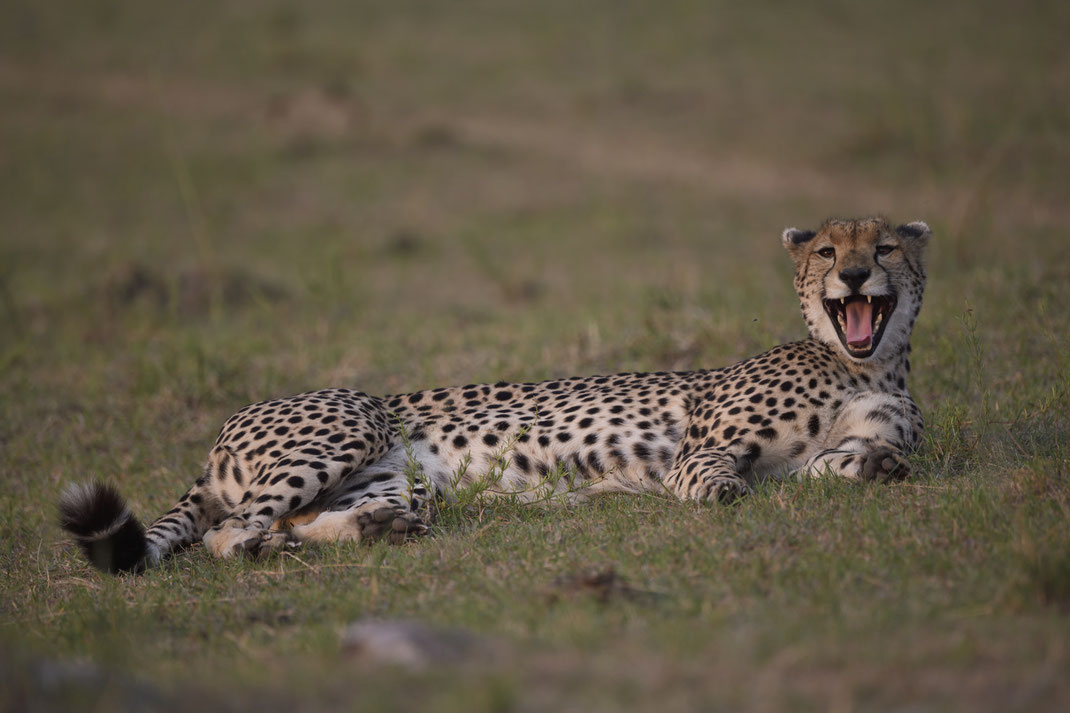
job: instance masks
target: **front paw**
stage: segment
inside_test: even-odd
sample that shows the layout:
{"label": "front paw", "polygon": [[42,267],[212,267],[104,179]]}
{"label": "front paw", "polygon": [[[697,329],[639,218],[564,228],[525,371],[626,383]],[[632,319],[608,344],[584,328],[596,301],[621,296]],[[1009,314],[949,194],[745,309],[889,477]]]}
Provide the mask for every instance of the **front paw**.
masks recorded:
{"label": "front paw", "polygon": [[904,479],[909,476],[910,470],[909,464],[901,454],[887,447],[878,447],[865,455],[862,467],[862,480],[885,483]]}
{"label": "front paw", "polygon": [[719,475],[707,478],[701,485],[695,496],[697,502],[716,502],[720,504],[731,504],[749,495],[751,491],[749,486],[742,477],[736,476]]}

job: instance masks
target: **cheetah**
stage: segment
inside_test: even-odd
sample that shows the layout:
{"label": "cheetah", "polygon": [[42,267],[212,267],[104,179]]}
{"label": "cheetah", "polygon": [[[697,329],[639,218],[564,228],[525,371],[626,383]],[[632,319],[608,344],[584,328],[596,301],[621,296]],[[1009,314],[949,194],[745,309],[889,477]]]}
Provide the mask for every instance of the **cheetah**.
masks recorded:
{"label": "cheetah", "polygon": [[[850,220],[829,219],[817,230],[786,229],[781,238],[794,263],[794,285],[810,336],[723,368],[685,372],[630,373],[556,379],[539,383],[477,384],[380,397],[341,387],[247,405],[224,423],[200,477],[172,508],[145,530],[113,487],[98,482],[69,486],[60,497],[60,521],[96,568],[111,573],[144,571],[177,550],[200,541],[214,557],[255,556],[300,543],[375,539],[403,542],[427,532],[436,498],[446,498],[495,472],[494,483],[483,494],[524,497],[547,484],[576,499],[603,492],[665,492],[694,502],[734,502],[767,477],[842,477],[853,480],[887,482],[908,476],[908,456],[919,447],[923,426],[920,411],[907,391],[911,334],[921,306],[926,277],[923,257],[931,232],[923,221],[894,226],[881,217]],[[571,478],[550,478],[566,470]]]}

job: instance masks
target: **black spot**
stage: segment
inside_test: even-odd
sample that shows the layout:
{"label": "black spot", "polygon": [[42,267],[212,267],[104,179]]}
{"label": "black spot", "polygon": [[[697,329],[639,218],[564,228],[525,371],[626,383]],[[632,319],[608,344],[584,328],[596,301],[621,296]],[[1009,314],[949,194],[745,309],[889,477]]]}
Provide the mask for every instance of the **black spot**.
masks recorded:
{"label": "black spot", "polygon": [[816,437],[820,431],[820,420],[817,414],[813,414],[810,418],[808,422],[808,431],[811,437]]}
{"label": "black spot", "polygon": [[467,438],[461,435],[457,435],[453,440],[453,445],[457,448],[464,448],[467,444]]}
{"label": "black spot", "polygon": [[496,435],[487,433],[483,438],[483,442],[488,446],[495,446],[498,442],[498,438]]}
{"label": "black spot", "polygon": [[588,454],[587,463],[589,470],[596,474],[601,474],[603,470],[603,466],[596,453],[593,451]]}

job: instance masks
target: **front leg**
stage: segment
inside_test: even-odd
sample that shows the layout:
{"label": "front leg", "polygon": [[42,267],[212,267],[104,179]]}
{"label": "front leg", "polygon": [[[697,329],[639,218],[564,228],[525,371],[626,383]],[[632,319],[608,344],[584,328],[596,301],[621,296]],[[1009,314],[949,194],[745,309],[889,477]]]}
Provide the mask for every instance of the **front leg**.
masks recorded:
{"label": "front leg", "polygon": [[831,448],[821,450],[809,459],[806,464],[795,473],[798,476],[818,477],[829,474],[856,480],[874,481],[882,483],[905,479],[910,474],[910,466],[904,454],[894,447],[866,438],[848,438]]}
{"label": "front leg", "polygon": [[910,467],[906,456],[915,450],[920,443],[922,427],[920,413],[909,396],[869,392],[855,397],[841,409],[824,441],[825,447],[813,455],[794,474],[799,477],[818,477],[829,474],[853,479],[885,483],[909,477]]}
{"label": "front leg", "polygon": [[699,502],[715,502],[728,503],[733,502],[751,493],[750,486],[739,471],[737,457],[731,449],[722,447],[704,447],[688,453],[679,455],[664,481],[667,488],[682,499],[690,499]]}

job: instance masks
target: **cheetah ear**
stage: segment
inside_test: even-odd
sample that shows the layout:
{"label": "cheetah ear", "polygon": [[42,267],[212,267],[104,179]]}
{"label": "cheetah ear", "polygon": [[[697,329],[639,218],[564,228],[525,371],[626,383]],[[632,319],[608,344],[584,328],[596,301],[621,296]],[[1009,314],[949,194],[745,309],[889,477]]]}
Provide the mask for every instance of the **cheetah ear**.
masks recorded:
{"label": "cheetah ear", "polygon": [[782,242],[785,248],[794,255],[798,252],[799,248],[813,239],[816,235],[816,231],[806,230],[802,230],[792,227],[784,230],[782,234]]}
{"label": "cheetah ear", "polygon": [[931,231],[929,227],[925,222],[920,221],[916,221],[901,225],[895,229],[897,234],[902,238],[916,240],[921,244],[925,244],[931,236]]}

